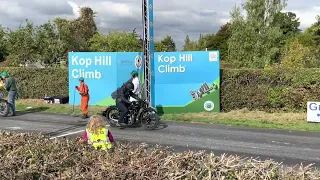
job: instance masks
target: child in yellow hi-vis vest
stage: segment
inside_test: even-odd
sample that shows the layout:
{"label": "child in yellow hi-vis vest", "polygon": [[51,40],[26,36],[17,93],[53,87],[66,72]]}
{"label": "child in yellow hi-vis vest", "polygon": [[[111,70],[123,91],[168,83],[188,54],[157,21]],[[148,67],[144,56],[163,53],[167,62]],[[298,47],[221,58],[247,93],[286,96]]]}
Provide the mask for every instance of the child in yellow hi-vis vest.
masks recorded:
{"label": "child in yellow hi-vis vest", "polygon": [[112,145],[112,144],[114,141],[113,137],[111,133],[107,128],[102,117],[98,115],[95,115],[91,116],[87,127],[81,140],[80,141],[84,143],[92,144],[93,145],[95,149],[100,149],[104,150],[111,149]]}

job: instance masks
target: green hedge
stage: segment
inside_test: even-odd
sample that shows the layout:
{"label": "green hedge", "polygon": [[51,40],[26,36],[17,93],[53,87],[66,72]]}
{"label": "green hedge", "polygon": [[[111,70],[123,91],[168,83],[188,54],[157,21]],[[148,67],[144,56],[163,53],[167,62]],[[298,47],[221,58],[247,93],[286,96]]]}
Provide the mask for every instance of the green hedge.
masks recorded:
{"label": "green hedge", "polygon": [[18,98],[22,99],[35,98],[40,98],[46,95],[50,96],[51,95],[68,95],[68,69],[49,68],[51,69],[45,68],[16,68],[0,67],[0,72],[6,71],[11,76],[16,78],[19,91],[18,94]]}
{"label": "green hedge", "polygon": [[315,101],[320,100],[320,69],[283,70],[251,70],[223,69],[221,74],[222,78],[221,85],[221,107],[223,111],[228,111],[236,109],[248,108],[250,110],[256,109],[257,110],[272,111],[276,110],[293,111],[305,111],[307,101]]}
{"label": "green hedge", "polygon": [[[282,110],[287,111],[297,111],[306,110],[306,101],[315,101],[320,100],[320,69],[283,70],[265,70],[225,69],[221,69],[221,107],[222,111],[227,111],[244,108],[268,111]],[[20,91],[19,98],[39,98],[45,95],[68,95],[68,69],[55,69],[23,68],[0,68],[0,71],[6,71],[17,79]]]}

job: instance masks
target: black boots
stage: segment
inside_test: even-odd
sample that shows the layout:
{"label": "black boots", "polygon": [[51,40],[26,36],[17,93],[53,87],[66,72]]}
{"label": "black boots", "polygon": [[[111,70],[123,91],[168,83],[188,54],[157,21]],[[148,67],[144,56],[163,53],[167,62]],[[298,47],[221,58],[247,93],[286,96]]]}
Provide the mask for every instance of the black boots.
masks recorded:
{"label": "black boots", "polygon": [[87,114],[83,114],[82,119],[84,119],[88,118],[88,115]]}

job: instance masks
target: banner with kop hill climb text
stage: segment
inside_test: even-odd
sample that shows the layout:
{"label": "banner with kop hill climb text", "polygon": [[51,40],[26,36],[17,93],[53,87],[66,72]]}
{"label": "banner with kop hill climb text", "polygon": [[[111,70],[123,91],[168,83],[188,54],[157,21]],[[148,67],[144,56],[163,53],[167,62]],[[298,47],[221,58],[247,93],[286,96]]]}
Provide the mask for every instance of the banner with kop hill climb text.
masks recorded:
{"label": "banner with kop hill climb text", "polygon": [[[154,95],[153,100],[153,106],[156,106],[159,113],[174,113],[197,112],[209,111],[210,112],[220,112],[220,58],[219,51],[188,51],[186,52],[156,52],[154,55],[154,68],[152,90]],[[70,52],[68,56],[69,62],[69,104],[80,105],[80,97],[79,93],[75,91],[75,86],[79,85],[78,77],[84,77],[86,83],[88,84],[90,97],[89,105],[94,105],[105,106],[114,105],[115,101],[111,97],[111,93],[131,78],[130,72],[136,69],[139,73],[139,77],[143,91],[144,80],[143,59],[143,53],[139,52]]]}

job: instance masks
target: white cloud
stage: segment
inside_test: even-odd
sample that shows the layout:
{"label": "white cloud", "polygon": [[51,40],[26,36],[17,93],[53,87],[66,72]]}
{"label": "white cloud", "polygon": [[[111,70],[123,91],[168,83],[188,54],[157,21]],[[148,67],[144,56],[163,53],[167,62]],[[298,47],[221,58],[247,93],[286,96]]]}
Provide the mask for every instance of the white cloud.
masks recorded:
{"label": "white cloud", "polygon": [[300,22],[300,27],[301,29],[305,29],[311,25],[312,24],[316,22],[316,16],[319,15],[320,15],[320,6],[316,6],[318,7],[312,7],[308,10],[292,10],[292,12],[296,13],[297,17],[299,17]]}
{"label": "white cloud", "polygon": [[103,8],[101,10],[105,9],[104,10],[111,14],[111,12],[114,16],[123,17],[134,16],[135,14],[135,9],[131,9],[131,7],[126,4],[120,3],[110,2],[110,1],[108,2],[103,2],[101,3]]}
{"label": "white cloud", "polygon": [[75,3],[71,1],[67,1],[67,3],[71,6],[73,13],[74,17],[76,18],[80,16],[80,11],[79,13],[80,7],[81,6],[79,6]]}

